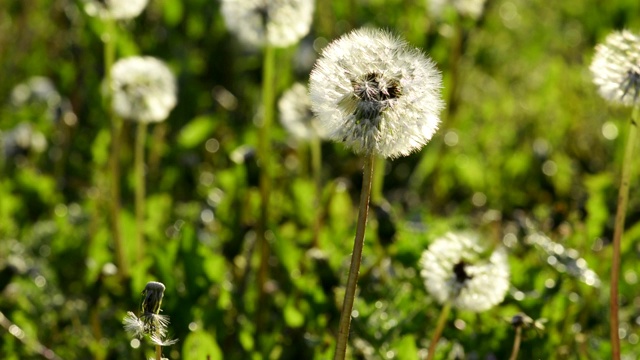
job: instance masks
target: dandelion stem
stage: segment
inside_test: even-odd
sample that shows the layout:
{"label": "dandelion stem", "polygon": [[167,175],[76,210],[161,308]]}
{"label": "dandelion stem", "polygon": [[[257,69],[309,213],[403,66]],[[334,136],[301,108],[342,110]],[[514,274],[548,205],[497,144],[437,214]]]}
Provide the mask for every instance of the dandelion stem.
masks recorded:
{"label": "dandelion stem", "polygon": [[611,318],[610,325],[610,332],[612,351],[612,360],[620,360],[619,318],[618,312],[619,308],[618,286],[619,282],[621,257],[621,242],[624,229],[625,218],[629,192],[631,172],[631,166],[633,161],[637,130],[637,121],[639,113],[639,107],[635,106],[633,111],[628,132],[628,137],[623,160],[622,169],[622,177],[618,197],[618,203],[615,220],[615,224],[613,240],[613,257],[611,273],[610,314]]}
{"label": "dandelion stem", "polygon": [[136,235],[137,261],[143,261],[145,253],[144,248],[144,233],[145,211],[145,177],[144,168],[145,164],[144,157],[144,149],[147,131],[147,123],[143,122],[138,122],[135,144],[134,164],[135,178],[135,207]]}
{"label": "dandelion stem", "polygon": [[522,334],[522,327],[517,325],[516,330],[516,334],[514,339],[514,343],[512,353],[509,359],[511,360],[515,360],[517,359],[520,347]]}
{"label": "dandelion stem", "polygon": [[155,348],[155,359],[158,360],[162,360],[162,347],[160,345],[156,345]]}
{"label": "dandelion stem", "polygon": [[341,360],[345,359],[351,319],[351,315],[355,299],[355,294],[364,244],[364,238],[368,213],[375,158],[375,154],[370,154],[365,157],[363,176],[363,180],[359,208],[359,213],[353,250],[346,288],[340,320],[338,336],[334,360]]}
{"label": "dandelion stem", "polygon": [[266,45],[264,49],[262,89],[263,107],[264,112],[261,126],[259,129],[258,160],[260,168],[260,181],[259,185],[261,200],[261,211],[258,226],[258,247],[260,250],[260,266],[257,278],[257,282],[259,297],[257,313],[257,333],[259,334],[263,327],[263,319],[266,296],[264,289],[268,274],[268,262],[270,255],[270,250],[266,235],[268,228],[271,184],[272,180],[270,161],[271,148],[270,137],[270,129],[273,123],[275,104],[275,48],[270,45]]}
{"label": "dandelion stem", "polygon": [[435,331],[433,335],[432,340],[429,347],[427,360],[431,360],[434,358],[437,344],[444,328],[446,322],[451,309],[451,302],[446,302],[440,313]]}
{"label": "dandelion stem", "polygon": [[371,202],[375,204],[380,204],[382,197],[382,191],[384,183],[384,179],[386,162],[385,158],[381,157],[377,157],[375,161],[375,165],[374,166],[377,171],[375,171],[374,176],[372,183],[371,198]]}
{"label": "dandelion stem", "polygon": [[[128,277],[128,263],[125,256],[124,248],[122,238],[120,220],[120,171],[119,167],[120,139],[122,128],[122,119],[115,115],[111,109],[112,89],[107,85],[104,106],[111,121],[111,151],[109,161],[109,169],[111,177],[111,200],[110,204],[111,218],[111,229],[116,255],[116,263],[123,277]],[[111,84],[111,70],[115,61],[115,48],[116,36],[115,23],[113,19],[106,19],[106,24],[107,31],[102,38],[105,46],[104,51],[104,56],[105,78],[107,84]]]}
{"label": "dandelion stem", "polygon": [[322,213],[320,204],[321,200],[322,192],[321,164],[322,160],[321,145],[321,139],[317,136],[312,136],[310,147],[312,167],[312,174],[314,181],[315,188],[314,205],[315,212],[312,245],[312,247],[318,247],[319,241],[319,236],[321,225],[321,219]]}

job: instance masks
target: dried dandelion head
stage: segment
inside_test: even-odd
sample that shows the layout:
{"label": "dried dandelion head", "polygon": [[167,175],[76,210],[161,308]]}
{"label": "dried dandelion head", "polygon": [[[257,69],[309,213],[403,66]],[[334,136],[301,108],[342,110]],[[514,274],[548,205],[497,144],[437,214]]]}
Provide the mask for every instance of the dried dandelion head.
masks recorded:
{"label": "dried dandelion head", "polygon": [[359,154],[373,154],[387,158],[397,158],[419,150],[431,139],[439,124],[439,114],[444,105],[440,93],[442,78],[434,63],[419,50],[411,47],[404,41],[383,30],[365,28],[355,30],[333,42],[324,49],[310,76],[310,92],[313,110],[319,118],[319,125],[327,132],[330,139],[341,142]]}
{"label": "dried dandelion head", "polygon": [[459,15],[469,17],[473,19],[478,19],[482,15],[484,8],[485,0],[428,0],[428,6],[431,14],[438,17],[442,15],[446,7],[450,6],[454,8]]}
{"label": "dried dandelion head", "polygon": [[590,69],[593,76],[593,81],[598,88],[600,95],[609,102],[626,106],[636,106],[639,104],[640,86],[640,36],[626,30],[614,32],[607,36],[604,42],[596,46],[595,53]]}
{"label": "dried dandelion head", "polygon": [[315,137],[319,138],[323,138],[327,135],[319,125],[317,119],[311,110],[311,101],[309,96],[307,87],[300,83],[295,83],[291,88],[284,93],[278,102],[279,116],[280,121],[285,129],[296,139],[301,140],[309,140]]}
{"label": "dried dandelion head", "polygon": [[145,56],[134,56],[119,60],[114,65],[111,72],[112,106],[115,112],[120,116],[126,119],[143,122],[159,122],[164,121],[175,106],[177,101],[176,94],[176,79],[164,62],[156,58]]}
{"label": "dried dandelion head", "polygon": [[314,10],[314,1],[310,0],[222,0],[221,11],[228,29],[238,37],[241,42],[251,47],[261,47],[267,45],[278,47],[284,47],[292,45],[297,42],[309,32]]}
{"label": "dried dandelion head", "polygon": [[501,302],[505,296],[509,287],[509,269],[506,253],[502,247],[489,254],[477,235],[466,233],[447,233],[443,237],[436,239],[422,255],[420,261],[421,273],[427,290],[438,302],[443,303],[449,302],[458,309],[479,312],[485,311]]}
{"label": "dried dandelion head", "polygon": [[130,336],[139,338],[148,337],[154,345],[167,346],[177,343],[177,339],[167,339],[167,330],[169,323],[169,317],[164,315],[160,315],[162,301],[164,294],[165,287],[162,283],[153,281],[147,283],[142,293],[143,297],[140,314],[138,317],[132,312],[128,312],[123,320],[123,325],[125,330]]}
{"label": "dried dandelion head", "polygon": [[142,11],[146,8],[149,0],[84,0],[85,5],[84,8],[87,13],[91,16],[119,20],[125,20],[134,18],[140,15]]}

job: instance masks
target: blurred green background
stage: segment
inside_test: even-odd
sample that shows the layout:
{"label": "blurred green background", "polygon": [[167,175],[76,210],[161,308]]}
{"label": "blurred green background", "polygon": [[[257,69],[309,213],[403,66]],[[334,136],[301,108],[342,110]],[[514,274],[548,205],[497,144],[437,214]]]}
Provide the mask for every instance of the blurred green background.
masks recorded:
{"label": "blurred green background", "polygon": [[[117,275],[107,213],[109,125],[102,98],[104,24],[84,13],[80,0],[4,0],[0,5],[0,278],[0,356],[4,359],[39,359],[47,348],[62,359],[143,359],[151,346],[134,347],[120,325],[126,311],[138,311],[145,282],[155,280],[167,285],[162,313],[171,317],[170,333],[181,341],[163,351],[169,359],[326,359],[332,356],[354,231],[362,168],[361,159],[339,144],[323,143],[323,225],[318,249],[312,249],[313,183],[308,171],[308,146],[292,141],[278,123],[273,126],[274,191],[271,212],[268,302],[257,304],[255,234],[259,205],[254,158],[246,155],[244,163],[233,162],[231,154],[243,146],[257,146],[255,119],[260,110],[262,53],[244,49],[226,29],[216,0],[152,0],[140,17],[118,24],[117,56],[150,55],[165,60],[179,79],[178,104],[166,122],[152,126],[147,145],[147,221],[148,257],[141,263],[133,262],[133,241],[126,241],[133,274],[126,280]],[[433,57],[443,74],[446,105],[440,130],[422,152],[386,163],[383,193],[391,211],[371,213],[349,349],[353,359],[418,359],[424,357],[441,307],[426,294],[417,263],[421,253],[435,237],[453,229],[476,229],[490,242],[508,246],[513,286],[502,305],[481,314],[452,311],[436,359],[508,359],[515,338],[510,318],[519,312],[547,320],[544,330],[525,330],[520,359],[604,359],[610,356],[608,309],[610,249],[620,166],[630,110],[610,107],[598,96],[588,69],[595,45],[614,29],[640,30],[640,2],[633,0],[601,1],[487,0],[483,16],[476,21],[459,16],[449,7],[440,20],[431,15],[425,0],[318,1],[311,31],[298,45],[277,51],[277,96],[295,81],[306,82],[317,53],[327,43],[351,29],[367,25],[389,29]],[[640,255],[640,188],[633,181],[622,248],[621,333],[624,359],[640,357],[640,298],[637,266]],[[124,239],[133,239],[133,126],[125,121],[121,160]],[[56,89],[30,86],[33,76],[45,76]],[[27,143],[14,141],[19,131],[30,133]]]}

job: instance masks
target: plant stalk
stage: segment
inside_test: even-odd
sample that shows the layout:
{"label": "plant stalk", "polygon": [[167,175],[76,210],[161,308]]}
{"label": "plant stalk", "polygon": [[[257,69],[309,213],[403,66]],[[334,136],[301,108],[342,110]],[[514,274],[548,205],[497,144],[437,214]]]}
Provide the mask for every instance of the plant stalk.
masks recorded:
{"label": "plant stalk", "polygon": [[145,160],[144,162],[145,154],[144,150],[148,124],[144,122],[139,122],[137,126],[135,145],[134,163],[135,181],[135,209],[136,231],[136,238],[137,260],[142,261],[145,255],[144,233],[145,213],[145,194],[146,190],[145,183]]}
{"label": "plant stalk", "polygon": [[618,197],[618,204],[616,214],[613,241],[612,267],[611,272],[610,305],[610,334],[613,360],[619,360],[621,355],[620,350],[619,325],[619,283],[621,258],[621,243],[624,230],[625,219],[630,185],[631,167],[634,156],[634,150],[637,132],[637,120],[640,106],[635,106],[631,117],[626,147],[623,160],[621,182]]}
{"label": "plant stalk", "polygon": [[434,358],[437,345],[440,338],[445,325],[449,314],[451,309],[451,302],[446,302],[443,307],[439,316],[434,334],[428,350],[428,355],[427,360],[431,360]]}
{"label": "plant stalk", "polygon": [[372,180],[374,167],[375,155],[369,153],[365,158],[363,174],[363,180],[359,208],[359,212],[353,250],[346,288],[340,320],[337,342],[334,360],[341,360],[345,359],[352,313],[363,250],[365,233],[368,214]]}
{"label": "plant stalk", "polygon": [[155,348],[155,359],[158,360],[162,360],[162,347],[160,345],[156,345]]}
{"label": "plant stalk", "polygon": [[516,329],[516,333],[513,346],[512,353],[509,359],[511,360],[515,360],[517,359],[520,347],[522,335],[522,327],[517,325]]}
{"label": "plant stalk", "polygon": [[320,205],[322,194],[322,189],[321,164],[322,160],[321,145],[321,141],[319,137],[314,135],[311,140],[310,149],[311,154],[312,172],[315,190],[314,203],[315,214],[314,215],[314,221],[312,245],[313,249],[319,247],[319,236],[321,225],[322,210]]}

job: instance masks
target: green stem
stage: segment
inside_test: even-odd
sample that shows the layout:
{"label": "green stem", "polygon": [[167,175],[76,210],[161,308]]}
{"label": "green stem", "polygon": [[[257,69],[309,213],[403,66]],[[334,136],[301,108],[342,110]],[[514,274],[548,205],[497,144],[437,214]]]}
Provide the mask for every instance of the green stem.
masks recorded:
{"label": "green stem", "polygon": [[260,168],[260,181],[261,211],[258,226],[258,247],[260,250],[260,267],[257,278],[258,294],[259,292],[258,310],[257,333],[259,334],[263,328],[263,316],[265,312],[266,298],[264,287],[268,277],[268,262],[270,255],[270,250],[268,242],[265,235],[268,228],[271,186],[272,178],[270,161],[271,145],[270,132],[274,117],[275,105],[275,48],[267,44],[264,50],[262,88],[263,108],[264,112],[262,125],[259,129],[258,160]]}
{"label": "green stem", "polygon": [[135,183],[135,206],[136,236],[137,260],[142,261],[145,255],[144,234],[145,210],[145,163],[144,159],[145,157],[144,150],[148,124],[144,122],[139,122],[137,126],[135,145],[134,163]]}
{"label": "green stem", "polygon": [[517,359],[520,347],[522,334],[522,328],[523,327],[519,326],[516,329],[516,333],[513,346],[512,353],[509,359],[511,360],[515,360]]}
{"label": "green stem", "polygon": [[613,254],[611,275],[610,312],[611,319],[610,326],[610,332],[612,351],[612,360],[620,360],[619,318],[619,305],[618,288],[620,273],[621,253],[621,243],[624,227],[629,192],[631,172],[631,167],[634,157],[634,149],[636,140],[638,111],[640,107],[636,106],[633,111],[628,132],[628,137],[623,160],[622,169],[622,177],[619,190],[617,211],[616,212],[614,233],[613,240]]}
{"label": "green stem", "polygon": [[374,204],[380,204],[383,197],[382,195],[384,182],[386,159],[381,157],[377,157],[375,161],[375,165],[374,166],[377,171],[375,171],[373,181],[372,183],[371,200]]}
{"label": "green stem", "polygon": [[363,180],[359,208],[359,214],[357,224],[353,250],[346,288],[340,320],[337,343],[334,360],[341,360],[345,359],[351,319],[360,267],[364,243],[364,239],[368,214],[374,166],[375,155],[370,154],[365,157],[365,161],[363,173]]}
{"label": "green stem", "polygon": [[[109,85],[106,92],[104,105],[109,119],[111,120],[111,150],[109,162],[109,169],[111,177],[111,200],[110,204],[111,220],[111,229],[116,255],[116,263],[123,277],[128,277],[129,271],[122,238],[120,219],[121,204],[120,203],[120,171],[119,167],[120,139],[122,128],[122,120],[114,114],[111,106],[112,94],[112,90]],[[106,34],[102,37],[105,47],[104,55],[105,77],[106,84],[111,84],[111,70],[115,60],[115,51],[116,33],[114,19],[106,19]]]}
{"label": "green stem", "polygon": [[158,360],[162,360],[162,350],[160,345],[156,345],[155,348],[155,359]]}
{"label": "green stem", "polygon": [[436,328],[429,347],[427,360],[431,360],[434,358],[437,345],[440,338],[445,325],[449,314],[451,309],[451,303],[447,301],[442,309],[438,319]]}
{"label": "green stem", "polygon": [[320,203],[321,203],[322,189],[321,164],[322,160],[321,141],[319,137],[313,136],[311,140],[311,145],[310,150],[311,154],[312,170],[315,188],[314,205],[314,211],[315,211],[313,232],[312,247],[318,247],[319,243],[319,236],[321,225],[321,219],[322,213]]}

